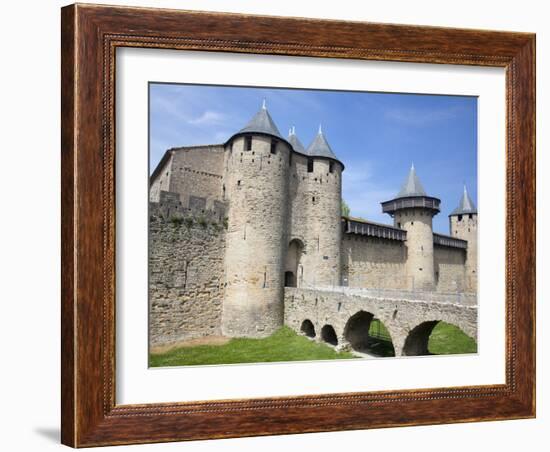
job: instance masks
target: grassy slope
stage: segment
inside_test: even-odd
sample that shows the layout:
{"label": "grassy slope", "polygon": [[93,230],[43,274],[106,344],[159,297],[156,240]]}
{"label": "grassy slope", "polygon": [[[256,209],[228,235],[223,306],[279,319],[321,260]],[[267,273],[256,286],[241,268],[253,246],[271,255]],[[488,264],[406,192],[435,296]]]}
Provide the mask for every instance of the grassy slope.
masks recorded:
{"label": "grassy slope", "polygon": [[232,339],[225,345],[210,346],[182,347],[165,353],[150,356],[150,366],[154,367],[163,366],[192,365],[219,364],[291,361],[320,360],[354,358],[351,353],[339,353],[326,345],[317,343],[295,333],[289,327],[283,327],[271,336],[261,339],[250,339],[246,338]]}

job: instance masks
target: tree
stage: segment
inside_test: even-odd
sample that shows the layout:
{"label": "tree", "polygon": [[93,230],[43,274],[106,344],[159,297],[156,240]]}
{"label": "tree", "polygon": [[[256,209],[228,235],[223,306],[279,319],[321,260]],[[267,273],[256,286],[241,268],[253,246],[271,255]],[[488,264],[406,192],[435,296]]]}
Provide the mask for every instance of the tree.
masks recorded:
{"label": "tree", "polygon": [[342,199],[341,206],[341,211],[343,216],[350,216],[350,209],[344,199]]}

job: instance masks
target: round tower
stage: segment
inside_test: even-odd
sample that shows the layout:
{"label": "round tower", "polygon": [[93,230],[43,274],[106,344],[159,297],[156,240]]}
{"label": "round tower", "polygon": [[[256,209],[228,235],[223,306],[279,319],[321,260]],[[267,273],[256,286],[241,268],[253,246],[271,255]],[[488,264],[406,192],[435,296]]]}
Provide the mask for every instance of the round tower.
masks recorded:
{"label": "round tower", "polygon": [[288,211],[287,202],[289,156],[292,147],[280,134],[267,109],[264,102],[263,106],[244,128],[230,138],[225,145],[228,153],[224,183],[224,188],[229,204],[226,239],[225,267],[226,285],[222,313],[222,334],[232,337],[262,337],[270,334],[283,325],[283,271]]}
{"label": "round tower", "polygon": [[457,208],[453,210],[449,216],[450,235],[467,241],[466,268],[466,285],[468,290],[473,291],[477,291],[477,236],[478,214],[476,206],[468,194],[466,186],[464,186],[464,191]]}
{"label": "round tower", "polygon": [[304,231],[305,245],[303,280],[304,284],[314,286],[341,285],[341,250],[342,228],[341,224],[342,180],[342,172],[345,166],[337,159],[320,126],[317,135],[305,151],[307,159],[307,166],[303,179],[299,182],[304,185],[302,191],[303,195],[302,204],[306,215],[307,227]]}
{"label": "round tower", "polygon": [[394,217],[394,226],[407,231],[407,249],[406,272],[410,290],[435,290],[433,234],[432,219],[439,212],[440,200],[427,195],[415,172],[414,165],[412,165],[409,173],[400,191],[394,199],[382,203],[382,211]]}

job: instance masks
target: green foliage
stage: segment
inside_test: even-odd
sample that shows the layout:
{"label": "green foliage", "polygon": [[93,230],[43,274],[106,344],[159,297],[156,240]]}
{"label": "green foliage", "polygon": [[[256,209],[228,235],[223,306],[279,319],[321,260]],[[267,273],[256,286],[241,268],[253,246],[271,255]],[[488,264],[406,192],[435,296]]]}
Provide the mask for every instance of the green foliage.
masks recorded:
{"label": "green foliage", "polygon": [[348,205],[344,199],[342,199],[341,204],[341,212],[343,216],[348,216],[348,218],[351,214],[350,209]]}
{"label": "green foliage", "polygon": [[201,215],[198,220],[198,224],[202,227],[206,229],[208,225],[208,224],[207,220],[203,217]]}
{"label": "green foliage", "polygon": [[178,227],[182,225],[184,220],[183,217],[177,217],[175,216],[170,218],[170,222],[176,227]]}
{"label": "green foliage", "polygon": [[228,227],[228,217],[225,217],[223,221],[223,225],[226,230]]}
{"label": "green foliage", "polygon": [[446,354],[454,354],[477,353],[477,344],[475,340],[467,335],[456,326],[443,322],[439,322],[433,330],[430,336],[428,344],[428,349],[430,353],[439,355]]}
{"label": "green foliage", "polygon": [[327,345],[312,341],[307,338],[296,333],[288,327],[282,327],[269,337],[260,339],[240,338],[235,338],[222,345],[203,345],[191,347],[183,347],[171,350],[162,354],[150,354],[149,363],[151,367],[170,366],[220,364],[297,361],[340,359],[354,358],[355,356],[347,352],[337,352]]}
{"label": "green foliage", "polygon": [[186,217],[184,221],[187,228],[191,228],[193,226],[194,222],[193,218],[191,217]]}

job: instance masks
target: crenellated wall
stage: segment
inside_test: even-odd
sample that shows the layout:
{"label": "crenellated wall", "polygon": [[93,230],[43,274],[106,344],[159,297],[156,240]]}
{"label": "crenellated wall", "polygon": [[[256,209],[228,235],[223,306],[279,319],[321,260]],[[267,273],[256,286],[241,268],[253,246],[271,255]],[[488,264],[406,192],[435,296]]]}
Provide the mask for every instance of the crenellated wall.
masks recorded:
{"label": "crenellated wall", "polygon": [[[153,347],[205,336],[221,334],[221,312],[224,296],[225,229],[223,223],[216,221],[216,215],[187,212],[185,218],[177,213],[168,217],[161,214],[164,207],[151,202],[149,229],[149,344]],[[170,197],[170,205],[174,204],[177,194]]]}

